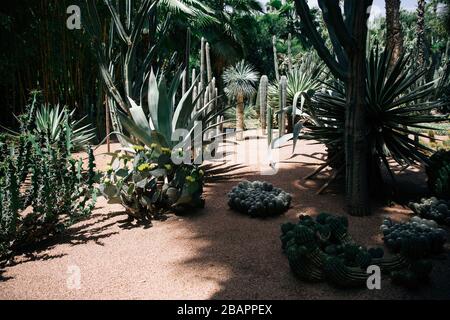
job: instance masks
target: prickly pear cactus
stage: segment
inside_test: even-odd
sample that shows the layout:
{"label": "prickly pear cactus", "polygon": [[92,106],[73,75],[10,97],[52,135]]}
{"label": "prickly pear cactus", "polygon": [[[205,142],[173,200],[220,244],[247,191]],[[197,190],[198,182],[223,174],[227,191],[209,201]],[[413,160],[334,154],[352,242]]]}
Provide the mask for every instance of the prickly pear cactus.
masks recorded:
{"label": "prickly pear cactus", "polygon": [[164,213],[170,212],[183,213],[190,210],[204,207],[203,190],[204,179],[203,181],[204,172],[196,166],[187,164],[174,164],[171,158],[172,150],[154,144],[149,148],[142,146],[133,146],[134,151],[133,155],[127,153],[117,152],[111,160],[111,164],[106,170],[99,186],[99,190],[109,203],[118,203],[124,206],[128,215],[132,218],[137,220],[148,221],[159,218],[164,218]]}

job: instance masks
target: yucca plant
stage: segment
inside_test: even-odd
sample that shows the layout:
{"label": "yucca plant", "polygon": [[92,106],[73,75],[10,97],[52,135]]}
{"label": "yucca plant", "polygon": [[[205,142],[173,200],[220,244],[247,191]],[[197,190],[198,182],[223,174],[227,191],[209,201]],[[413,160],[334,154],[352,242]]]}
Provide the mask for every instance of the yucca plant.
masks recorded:
{"label": "yucca plant", "polygon": [[[243,114],[244,120],[244,129],[248,128],[247,127],[245,122],[257,119],[257,111],[256,111],[254,106],[249,105],[245,105],[244,110],[244,116]],[[224,117],[227,120],[235,120],[237,115],[237,109],[236,107],[232,107],[225,112]]]}
{"label": "yucca plant", "polygon": [[94,128],[89,124],[83,125],[83,123],[87,117],[84,117],[78,120],[74,120],[75,110],[69,111],[66,107],[60,108],[59,104],[55,106],[44,105],[37,109],[35,118],[36,124],[35,129],[38,134],[49,132],[50,134],[50,141],[54,143],[59,141],[63,131],[66,130],[65,126],[66,116],[68,121],[67,123],[71,128],[71,143],[75,149],[82,149],[92,142],[95,137]]}
{"label": "yucca plant", "polygon": [[[313,55],[309,54],[304,57],[298,65],[295,65],[293,70],[287,74],[287,104],[290,110],[284,110],[290,112],[296,96],[298,97],[301,93],[305,93],[311,96],[321,87],[321,81],[324,77],[324,69],[323,64],[318,61]],[[269,86],[268,95],[268,103],[273,109],[278,110],[280,105],[279,100],[279,82],[274,82]]]}
{"label": "yucca plant", "polygon": [[236,129],[237,131],[236,140],[243,140],[244,120],[244,99],[254,94],[256,91],[255,85],[258,80],[258,72],[250,65],[243,60],[234,65],[227,68],[223,74],[223,79],[225,86],[225,93],[231,98],[236,98]]}
{"label": "yucca plant", "polygon": [[[448,120],[448,116],[433,115],[430,111],[439,107],[439,103],[428,100],[433,94],[434,87],[432,83],[426,83],[419,86],[415,85],[422,79],[426,71],[407,67],[409,57],[401,55],[395,65],[390,70],[389,65],[391,53],[387,51],[381,52],[376,48],[371,51],[367,63],[366,98],[368,107],[366,120],[367,126],[367,132],[363,141],[369,146],[371,167],[370,177],[381,177],[380,169],[383,164],[395,181],[395,177],[389,162],[389,158],[403,166],[407,166],[420,163],[428,163],[428,157],[432,150],[416,141],[413,136],[418,133],[413,129],[418,128],[422,129],[433,128],[430,124]],[[328,158],[325,164],[319,167],[314,174],[318,173],[330,165],[338,171],[333,177],[344,171],[344,130],[346,103],[344,87],[341,83],[337,82],[330,85],[328,91],[317,93],[313,99],[313,106],[309,113],[310,125],[306,125],[305,138],[316,140],[325,144],[328,149]]]}
{"label": "yucca plant", "polygon": [[276,82],[272,83],[268,89],[268,102],[270,106],[276,114],[285,113],[290,114],[289,127],[289,133],[273,140],[271,148],[275,148],[294,138],[295,135],[293,148],[295,151],[296,142],[302,126],[301,120],[308,114],[310,105],[309,101],[316,91],[320,89],[321,85],[326,78],[323,64],[318,61],[316,56],[308,53],[301,61],[287,76],[286,97],[286,108],[281,111],[279,97],[280,84]]}

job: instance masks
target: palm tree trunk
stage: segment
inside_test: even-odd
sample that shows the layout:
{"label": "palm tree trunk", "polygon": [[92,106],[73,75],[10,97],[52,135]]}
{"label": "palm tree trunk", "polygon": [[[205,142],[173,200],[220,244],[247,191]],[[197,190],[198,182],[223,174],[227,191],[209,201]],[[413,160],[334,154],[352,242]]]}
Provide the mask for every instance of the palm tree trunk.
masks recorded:
{"label": "palm tree trunk", "polygon": [[236,120],[236,140],[240,141],[243,140],[244,122],[244,97],[242,93],[239,93],[237,96]]}
{"label": "palm tree trunk", "polygon": [[385,0],[386,14],[386,35],[387,49],[392,50],[392,54],[390,64],[391,66],[395,64],[403,50],[403,40],[402,27],[400,21],[400,0]]}
{"label": "palm tree trunk", "polygon": [[425,12],[426,0],[418,0],[417,7],[417,61],[420,67],[423,67],[425,63]]}

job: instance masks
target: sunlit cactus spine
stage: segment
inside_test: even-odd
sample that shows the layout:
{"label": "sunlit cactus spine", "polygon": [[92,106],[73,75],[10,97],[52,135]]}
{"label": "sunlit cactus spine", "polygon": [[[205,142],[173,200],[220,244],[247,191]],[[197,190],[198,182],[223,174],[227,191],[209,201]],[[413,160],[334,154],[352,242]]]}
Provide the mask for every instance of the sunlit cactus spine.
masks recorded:
{"label": "sunlit cactus spine", "polygon": [[282,76],[280,80],[279,91],[280,110],[279,117],[279,136],[280,136],[284,135],[285,131],[285,112],[287,105],[287,78],[286,76]]}
{"label": "sunlit cactus spine", "polygon": [[259,88],[259,96],[260,102],[259,100],[260,114],[260,121],[263,132],[265,132],[265,131],[267,127],[267,121],[266,117],[267,107],[268,84],[268,77],[264,74],[261,78]]}

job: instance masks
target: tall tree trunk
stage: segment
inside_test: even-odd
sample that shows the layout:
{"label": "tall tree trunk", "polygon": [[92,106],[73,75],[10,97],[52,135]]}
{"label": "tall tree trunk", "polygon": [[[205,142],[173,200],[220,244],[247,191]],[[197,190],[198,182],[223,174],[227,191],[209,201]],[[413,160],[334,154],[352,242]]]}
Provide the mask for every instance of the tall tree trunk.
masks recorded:
{"label": "tall tree trunk", "polygon": [[358,11],[355,15],[353,36],[356,45],[350,50],[349,78],[347,82],[347,88],[346,92],[347,98],[346,108],[345,135],[346,163],[346,198],[347,212],[352,215],[358,216],[362,216],[370,214],[370,210],[368,174],[369,159],[367,141],[367,124],[366,113],[367,107],[365,99],[366,93],[366,50],[367,28],[366,14],[364,4],[356,7]]}
{"label": "tall tree trunk", "polygon": [[236,118],[236,140],[240,141],[243,140],[244,122],[244,97],[242,93],[238,94],[237,97]]}
{"label": "tall tree trunk", "polygon": [[417,61],[420,67],[424,67],[425,63],[425,12],[426,0],[418,0],[417,5],[417,30],[416,28],[417,34]]}
{"label": "tall tree trunk", "polygon": [[400,0],[385,0],[386,16],[386,38],[387,48],[392,51],[392,55],[390,63],[391,66],[395,64],[403,50],[403,39],[402,28],[400,20]]}

